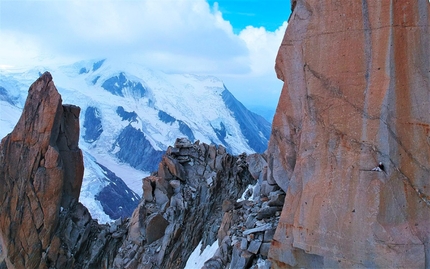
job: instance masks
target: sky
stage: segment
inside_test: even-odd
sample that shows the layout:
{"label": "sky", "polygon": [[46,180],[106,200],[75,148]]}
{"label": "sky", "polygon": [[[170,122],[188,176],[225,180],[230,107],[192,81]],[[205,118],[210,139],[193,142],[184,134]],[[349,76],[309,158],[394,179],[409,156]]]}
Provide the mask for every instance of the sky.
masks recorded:
{"label": "sky", "polygon": [[243,103],[249,107],[266,107],[274,110],[278,101],[282,84],[276,77],[274,70],[275,58],[286,28],[290,10],[290,2],[286,0],[120,0],[114,1],[92,0],[0,0],[0,69],[9,69],[38,66],[48,67],[55,64],[66,64],[84,60],[107,58],[126,60],[141,64],[149,68],[170,73],[187,73],[207,75],[213,75],[223,80],[227,88]]}

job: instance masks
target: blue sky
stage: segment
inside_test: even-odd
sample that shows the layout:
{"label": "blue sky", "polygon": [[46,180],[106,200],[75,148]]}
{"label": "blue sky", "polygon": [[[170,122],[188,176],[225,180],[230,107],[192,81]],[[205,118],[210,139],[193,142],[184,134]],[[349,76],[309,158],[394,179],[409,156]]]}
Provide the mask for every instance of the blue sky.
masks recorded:
{"label": "blue sky", "polygon": [[234,32],[238,34],[249,25],[256,27],[265,27],[266,30],[271,31],[277,30],[282,23],[286,20],[286,16],[289,12],[291,4],[289,0],[209,0],[208,2],[211,6],[218,2],[218,8],[222,13],[224,18],[232,24]]}
{"label": "blue sky", "polygon": [[0,69],[12,69],[24,66],[46,66],[71,63],[76,61],[100,58],[118,58],[140,63],[150,68],[173,73],[187,73],[213,75],[223,80],[230,91],[247,106],[264,106],[274,109],[277,103],[282,85],[277,79],[274,70],[275,57],[285,31],[290,11],[290,1],[272,0],[128,0],[123,1],[115,0],[47,0],[43,1],[29,0],[0,0]]}

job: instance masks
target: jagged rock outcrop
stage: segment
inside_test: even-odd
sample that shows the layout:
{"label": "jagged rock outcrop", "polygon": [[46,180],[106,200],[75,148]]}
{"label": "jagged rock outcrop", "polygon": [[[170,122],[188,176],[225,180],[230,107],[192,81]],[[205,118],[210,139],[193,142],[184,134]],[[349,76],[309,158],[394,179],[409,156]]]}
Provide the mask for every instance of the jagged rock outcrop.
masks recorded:
{"label": "jagged rock outcrop", "polygon": [[247,268],[258,269],[266,269],[270,268],[271,264],[267,257],[274,233],[279,221],[280,214],[285,198],[285,192],[276,184],[272,185],[267,182],[267,164],[265,158],[259,154],[252,154],[247,157],[247,162],[249,170],[257,182],[253,187],[249,186],[240,199],[236,201],[228,200],[224,200],[222,209],[224,214],[217,236],[218,238],[218,248],[213,257],[206,261],[203,268],[206,269],[219,269],[228,268],[243,269]]}
{"label": "jagged rock outcrop", "polygon": [[223,146],[215,146],[197,142],[191,143],[187,138],[178,139],[173,147],[169,147],[160,164],[156,175],[148,177],[143,180],[144,197],[134,213],[130,221],[129,232],[115,260],[114,268],[183,268],[189,256],[202,239],[204,246],[212,244],[217,238],[218,230],[221,224],[223,211],[221,210],[224,200],[236,200],[249,184],[256,182],[248,170],[245,155],[237,157],[228,154]]}
{"label": "jagged rock outcrop", "polygon": [[[269,253],[274,268],[307,267],[320,268],[425,268],[430,266],[430,148],[429,141],[430,119],[430,5],[427,0],[405,1],[340,1],[298,0],[292,2],[294,9],[276,60],[276,72],[284,85],[274,120],[268,151],[268,181],[278,183],[286,192],[285,206]],[[371,171],[381,162],[383,171]]]}
{"label": "jagged rock outcrop", "polygon": [[4,261],[1,266],[9,268],[88,268],[96,265],[105,268],[122,242],[122,236],[114,236],[115,233],[125,234],[126,230],[122,229],[127,223],[118,223],[116,230],[106,225],[100,226],[93,220],[85,207],[78,202],[83,174],[83,164],[82,151],[78,148],[79,128],[79,108],[71,105],[64,106],[49,73],[44,73],[30,88],[22,115],[13,131],[1,141],[0,150],[0,239],[2,254]]}

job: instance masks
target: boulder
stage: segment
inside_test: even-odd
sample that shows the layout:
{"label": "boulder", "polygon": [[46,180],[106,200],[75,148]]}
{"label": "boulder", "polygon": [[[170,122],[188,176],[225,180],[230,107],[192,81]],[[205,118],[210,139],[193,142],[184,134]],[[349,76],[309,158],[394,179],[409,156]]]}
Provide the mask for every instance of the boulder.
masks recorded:
{"label": "boulder", "polygon": [[271,192],[269,196],[270,199],[268,203],[268,206],[282,206],[284,205],[285,195],[284,193],[278,192]]}
{"label": "boulder", "polygon": [[262,243],[260,247],[260,254],[265,258],[267,258],[269,250],[270,250],[271,243]]}
{"label": "boulder", "polygon": [[267,165],[266,161],[261,154],[254,153],[247,156],[246,160],[248,164],[249,170],[254,179],[259,179],[260,175],[263,171],[263,170]]}
{"label": "boulder", "polygon": [[174,148],[180,149],[183,148],[190,148],[194,145],[186,138],[177,138],[175,142]]}
{"label": "boulder", "polygon": [[259,220],[266,218],[271,218],[269,217],[275,216],[275,215],[277,211],[281,211],[281,207],[264,207],[259,210],[258,210],[256,218]]}
{"label": "boulder", "polygon": [[280,189],[280,188],[276,183],[273,185],[269,184],[269,182],[267,181],[263,181],[260,188],[260,195],[264,197],[269,197],[270,193],[274,192],[275,191]]}
{"label": "boulder", "polygon": [[254,254],[246,250],[242,250],[240,249],[240,245],[236,245],[234,246],[233,247],[230,268],[234,268],[241,269],[249,268],[252,261],[254,257]]}
{"label": "boulder", "polygon": [[169,223],[168,222],[162,215],[155,213],[154,214],[148,217],[146,221],[147,222],[146,227],[146,239],[148,244],[150,244],[156,240],[164,236],[166,228]]}
{"label": "boulder", "polygon": [[[183,167],[179,161],[171,156],[167,155],[163,155],[162,161],[159,166],[162,169],[159,173],[161,177],[166,176],[165,180],[166,179],[171,179],[170,175],[172,175],[177,178],[183,181],[185,181],[186,177],[184,168]],[[166,169],[167,167],[167,171],[163,171]]]}
{"label": "boulder", "polygon": [[259,251],[261,244],[262,246],[262,241],[258,240],[252,240],[249,245],[248,249],[247,249],[250,253],[257,254]]}

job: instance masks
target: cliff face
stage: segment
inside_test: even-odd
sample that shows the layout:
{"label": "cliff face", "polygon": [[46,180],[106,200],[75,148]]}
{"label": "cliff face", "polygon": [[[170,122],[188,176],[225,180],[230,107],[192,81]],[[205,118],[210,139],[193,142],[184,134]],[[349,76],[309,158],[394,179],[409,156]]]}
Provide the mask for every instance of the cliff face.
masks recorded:
{"label": "cliff face", "polygon": [[[344,1],[298,0],[293,2],[294,9],[276,60],[276,72],[284,85],[274,120],[268,149],[269,181],[274,181],[286,191],[286,198],[280,221],[269,254],[275,268],[294,267],[383,267],[425,268],[430,266],[430,89],[430,6],[428,0],[404,1]],[[372,171],[381,162],[381,171]]]}

